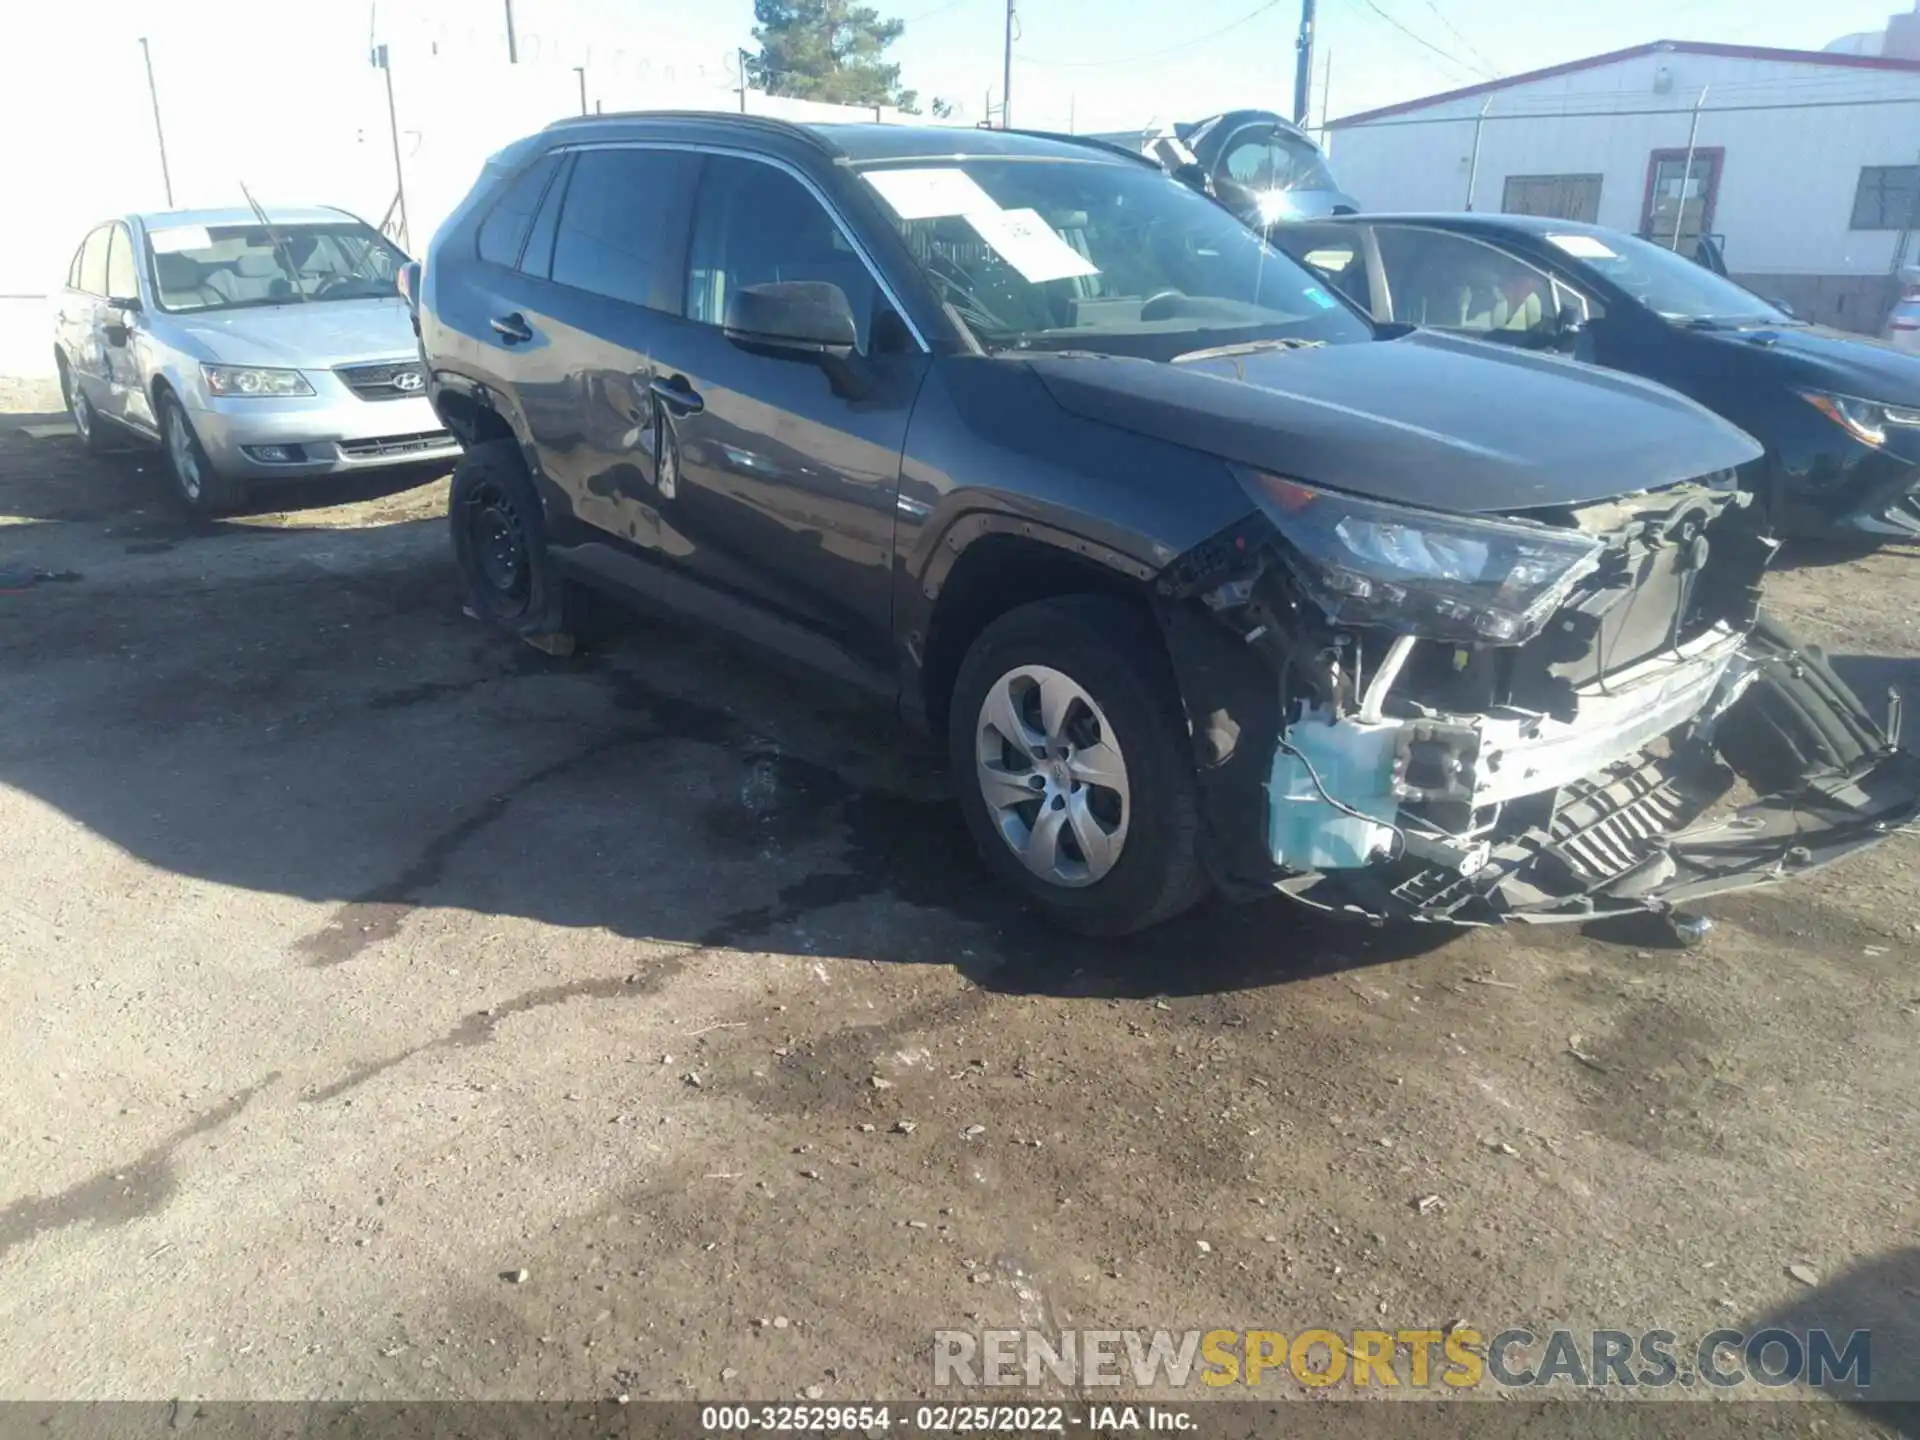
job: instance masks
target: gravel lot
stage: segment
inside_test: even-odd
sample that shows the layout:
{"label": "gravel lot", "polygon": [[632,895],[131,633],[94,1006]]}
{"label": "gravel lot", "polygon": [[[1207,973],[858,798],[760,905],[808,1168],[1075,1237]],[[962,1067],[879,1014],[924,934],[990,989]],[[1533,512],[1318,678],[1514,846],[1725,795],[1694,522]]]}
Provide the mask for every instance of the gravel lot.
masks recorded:
{"label": "gravel lot", "polygon": [[[72,438],[28,438],[19,426],[56,403],[41,385],[0,387],[0,1391],[0,1397],[345,1397],[906,1397],[927,1391],[935,1328],[1442,1325],[1709,1329],[1767,1321],[1876,1325],[1876,1379],[1920,1355],[1919,919],[1908,836],[1792,888],[1723,901],[1704,949],[1672,949],[1660,929],[1453,934],[1330,926],[1280,904],[1210,909],[1130,944],[1077,943],[1038,927],[985,882],[929,753],[879,716],[665,623],[622,623],[578,658],[555,662],[463,619],[441,525],[444,478],[387,494],[299,493],[300,509],[210,525],[171,505],[153,455],[90,460]],[[1911,552],[1800,558],[1777,578],[1777,604],[1866,684],[1920,686],[1920,578]],[[1831,1409],[1825,1434],[1871,1433],[1861,1416]]]}

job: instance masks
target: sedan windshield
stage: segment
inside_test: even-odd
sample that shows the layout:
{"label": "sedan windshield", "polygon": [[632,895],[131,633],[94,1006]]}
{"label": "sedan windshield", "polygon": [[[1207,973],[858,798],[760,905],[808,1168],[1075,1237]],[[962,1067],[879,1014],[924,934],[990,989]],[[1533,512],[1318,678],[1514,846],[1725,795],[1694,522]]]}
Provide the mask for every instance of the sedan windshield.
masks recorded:
{"label": "sedan windshield", "polygon": [[298,224],[156,227],[147,234],[159,307],[170,312],[198,312],[255,306],[382,297],[397,295],[396,275],[407,258],[369,225],[344,219],[338,224]]}
{"label": "sedan windshield", "polygon": [[1581,266],[1595,272],[1670,322],[1790,325],[1798,323],[1759,296],[1670,249],[1624,234],[1548,233],[1548,241]]}
{"label": "sedan windshield", "polygon": [[861,173],[888,206],[914,257],[953,315],[988,349],[1069,349],[1167,359],[1211,345],[1255,342],[1344,343],[1372,340],[1372,327],[1283,252],[1267,244],[1224,209],[1153,168],[1101,159],[962,158],[936,165],[869,167]]}

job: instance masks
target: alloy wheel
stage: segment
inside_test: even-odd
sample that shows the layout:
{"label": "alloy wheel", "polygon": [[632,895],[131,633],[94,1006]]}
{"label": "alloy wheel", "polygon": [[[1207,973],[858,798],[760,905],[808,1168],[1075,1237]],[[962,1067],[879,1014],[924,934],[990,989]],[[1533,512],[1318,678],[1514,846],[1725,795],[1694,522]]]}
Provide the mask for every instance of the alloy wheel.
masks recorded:
{"label": "alloy wheel", "polygon": [[1105,877],[1121,857],[1131,818],[1131,797],[1126,763],[1107,717],[1085,688],[1064,673],[1042,666],[1021,666],[1004,674],[988,689],[977,719],[976,777],[996,830],[1028,870],[1048,883],[1069,888],[1089,886]]}
{"label": "alloy wheel", "polygon": [[191,501],[199,501],[203,488],[203,479],[199,457],[186,421],[176,404],[170,404],[165,411],[165,424],[168,455],[183,494]]}
{"label": "alloy wheel", "polygon": [[71,419],[80,438],[84,441],[91,441],[94,419],[90,402],[69,371],[63,366],[61,370],[61,380]]}

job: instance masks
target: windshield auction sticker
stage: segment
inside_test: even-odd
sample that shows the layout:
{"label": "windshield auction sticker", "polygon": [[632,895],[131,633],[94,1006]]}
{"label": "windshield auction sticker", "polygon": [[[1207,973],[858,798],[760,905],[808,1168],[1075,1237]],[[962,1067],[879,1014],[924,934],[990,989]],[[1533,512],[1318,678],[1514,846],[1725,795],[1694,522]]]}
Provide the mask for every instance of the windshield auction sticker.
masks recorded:
{"label": "windshield auction sticker", "polygon": [[948,168],[888,169],[865,172],[865,177],[902,219],[908,221],[941,218],[1000,210],[993,199],[962,169]]}
{"label": "windshield auction sticker", "polygon": [[1098,268],[1066,242],[1037,212],[1031,209],[1005,210],[969,212],[963,217],[968,225],[1029,282],[1035,283],[1100,274]]}
{"label": "windshield auction sticker", "polygon": [[1592,259],[1611,259],[1618,258],[1616,253],[1596,237],[1580,234],[1548,234],[1547,240],[1565,253],[1577,258]]}
{"label": "windshield auction sticker", "polygon": [[180,226],[149,231],[149,237],[153,251],[158,254],[179,253],[210,248],[213,243],[208,229],[203,226]]}

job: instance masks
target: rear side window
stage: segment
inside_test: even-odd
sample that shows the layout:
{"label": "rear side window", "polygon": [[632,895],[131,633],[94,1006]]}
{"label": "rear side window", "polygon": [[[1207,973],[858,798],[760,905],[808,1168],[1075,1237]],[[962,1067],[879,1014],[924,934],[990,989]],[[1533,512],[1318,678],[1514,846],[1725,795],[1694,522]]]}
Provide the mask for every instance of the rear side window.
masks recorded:
{"label": "rear side window", "polygon": [[106,294],[110,227],[103,226],[92,232],[85,243],[80,262],[80,289],[92,294],[101,295]]}
{"label": "rear side window", "polygon": [[111,229],[105,293],[115,299],[137,299],[139,292],[135,261],[130,234],[124,225],[114,225]]}
{"label": "rear side window", "polygon": [[1271,238],[1332,286],[1364,309],[1372,309],[1362,231],[1358,227],[1288,225],[1275,228]]}
{"label": "rear side window", "polygon": [[577,156],[555,235],[551,272],[553,281],[596,294],[661,310],[677,310],[680,277],[670,258],[679,246],[668,234],[692,177],[696,157],[679,152],[631,149],[584,150]]}
{"label": "rear side window", "polygon": [[520,261],[520,268],[524,273],[549,279],[559,217],[570,178],[568,172],[573,157],[567,156],[561,158],[558,172],[548,187],[546,194],[534,219]]}
{"label": "rear side window", "polygon": [[550,154],[543,157],[510,184],[481,224],[477,241],[480,259],[510,267],[517,265],[536,211],[549,182],[559,166],[559,156]]}
{"label": "rear side window", "polygon": [[1478,240],[1443,231],[1382,225],[1375,232],[1391,300],[1394,321],[1477,333],[1534,332],[1551,326],[1557,313],[1553,285],[1548,276],[1516,257]]}

